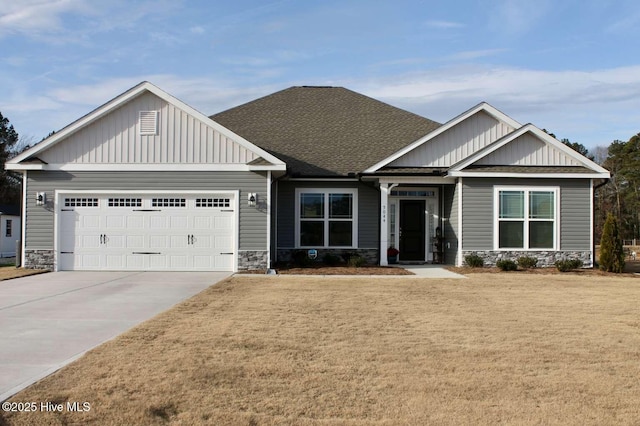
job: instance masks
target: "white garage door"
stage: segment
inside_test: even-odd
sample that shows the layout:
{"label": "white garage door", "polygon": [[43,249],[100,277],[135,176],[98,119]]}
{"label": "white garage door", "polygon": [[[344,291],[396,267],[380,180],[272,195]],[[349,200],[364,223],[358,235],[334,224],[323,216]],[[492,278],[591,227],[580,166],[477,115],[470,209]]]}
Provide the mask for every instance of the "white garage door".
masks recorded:
{"label": "white garage door", "polygon": [[58,234],[59,244],[58,270],[118,270],[233,271],[236,251],[235,225],[236,221],[235,202],[232,194],[175,195],[145,195],[115,194],[105,195],[75,194],[71,195],[61,194],[60,198]]}

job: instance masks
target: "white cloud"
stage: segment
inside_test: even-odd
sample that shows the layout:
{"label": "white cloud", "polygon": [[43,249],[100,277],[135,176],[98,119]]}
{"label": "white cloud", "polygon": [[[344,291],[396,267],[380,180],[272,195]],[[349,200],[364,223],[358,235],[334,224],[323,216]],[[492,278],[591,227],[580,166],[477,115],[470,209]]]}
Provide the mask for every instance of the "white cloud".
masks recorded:
{"label": "white cloud", "polygon": [[506,52],[509,49],[504,49],[490,49],[480,50],[464,51],[455,53],[444,58],[446,60],[453,60],[457,61],[464,60],[469,60],[493,56]]}
{"label": "white cloud", "polygon": [[548,0],[538,0],[534,1],[526,0],[502,0],[492,2],[492,7],[489,14],[491,26],[498,31],[513,35],[525,34],[535,27],[540,19],[549,11],[552,3]]}
{"label": "white cloud", "polygon": [[189,29],[189,31],[193,34],[195,34],[200,35],[205,33],[205,29],[201,26],[194,26]]}
{"label": "white cloud", "polygon": [[29,35],[33,35],[58,31],[62,28],[61,14],[85,10],[84,0],[57,0],[55,1],[37,0],[8,1],[4,0],[0,2],[0,35],[11,33],[19,33]]}
{"label": "white cloud", "polygon": [[426,26],[427,26],[431,28],[442,29],[448,29],[461,28],[465,27],[465,25],[461,23],[452,21],[436,20],[431,20],[426,22]]}

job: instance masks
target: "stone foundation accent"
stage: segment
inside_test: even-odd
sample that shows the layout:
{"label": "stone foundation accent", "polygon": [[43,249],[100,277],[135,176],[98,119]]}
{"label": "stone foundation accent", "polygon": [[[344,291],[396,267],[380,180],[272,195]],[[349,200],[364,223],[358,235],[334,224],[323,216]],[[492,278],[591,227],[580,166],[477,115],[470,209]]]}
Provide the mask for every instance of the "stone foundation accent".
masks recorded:
{"label": "stone foundation accent", "polygon": [[526,256],[530,257],[534,257],[538,259],[537,267],[555,267],[556,260],[573,259],[579,259],[583,261],[583,267],[588,268],[593,267],[591,260],[591,251],[462,251],[462,257],[463,265],[465,256],[473,254],[480,256],[484,261],[485,266],[495,266],[498,260],[509,259],[515,261],[520,257]]}
{"label": "stone foundation accent", "polygon": [[[317,249],[318,254],[316,262],[322,262],[326,253],[331,253],[343,259],[352,254],[357,254],[366,259],[367,264],[377,265],[379,262],[379,250],[375,249]],[[293,259],[292,257],[294,252],[301,251],[306,251],[309,249],[277,249],[277,263],[290,263]]]}
{"label": "stone foundation accent", "polygon": [[238,258],[238,270],[245,270],[266,269],[269,267],[268,262],[268,251],[264,250],[247,250],[243,251],[239,251]]}
{"label": "stone foundation accent", "polygon": [[25,250],[24,268],[37,269],[54,270],[54,250]]}

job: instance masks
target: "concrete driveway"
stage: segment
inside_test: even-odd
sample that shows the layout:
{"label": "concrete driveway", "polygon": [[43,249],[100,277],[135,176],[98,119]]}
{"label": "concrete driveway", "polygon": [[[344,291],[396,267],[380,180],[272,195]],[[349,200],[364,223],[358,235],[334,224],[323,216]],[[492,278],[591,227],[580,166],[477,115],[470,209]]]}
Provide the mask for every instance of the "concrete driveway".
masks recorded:
{"label": "concrete driveway", "polygon": [[230,275],[230,273],[198,272],[59,272],[37,275],[0,282],[0,402],[24,388],[80,357],[83,353],[203,290]]}

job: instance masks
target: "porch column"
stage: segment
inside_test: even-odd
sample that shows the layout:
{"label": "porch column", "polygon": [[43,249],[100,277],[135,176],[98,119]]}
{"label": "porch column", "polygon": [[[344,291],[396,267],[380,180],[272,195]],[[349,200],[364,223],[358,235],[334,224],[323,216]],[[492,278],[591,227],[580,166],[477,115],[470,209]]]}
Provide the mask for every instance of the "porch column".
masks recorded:
{"label": "porch column", "polygon": [[389,184],[385,183],[381,183],[380,186],[380,252],[380,266],[388,266],[387,256],[388,240],[388,206]]}

